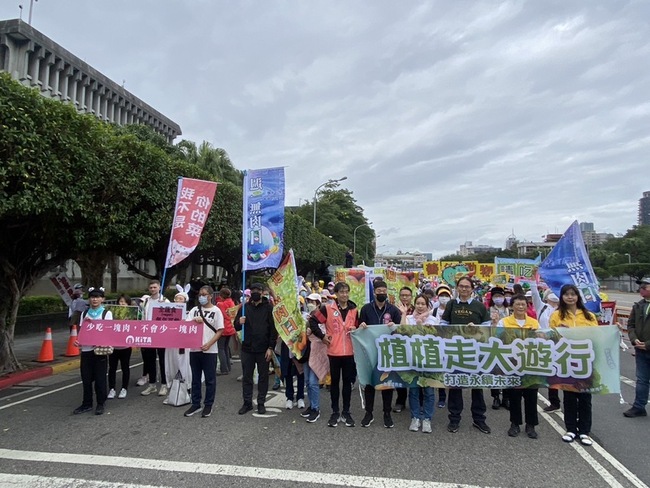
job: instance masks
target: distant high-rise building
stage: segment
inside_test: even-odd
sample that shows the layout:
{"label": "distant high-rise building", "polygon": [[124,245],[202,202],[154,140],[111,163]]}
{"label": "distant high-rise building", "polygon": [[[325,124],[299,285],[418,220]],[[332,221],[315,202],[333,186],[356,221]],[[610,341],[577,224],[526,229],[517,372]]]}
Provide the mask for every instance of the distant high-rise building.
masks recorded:
{"label": "distant high-rise building", "polygon": [[594,232],[594,224],[590,222],[581,222],[579,225],[581,231],[584,232]]}
{"label": "distant high-rise building", "polygon": [[650,191],[644,192],[642,197],[639,201],[638,220],[638,225],[650,225]]}
{"label": "distant high-rise building", "polygon": [[505,243],[505,249],[512,249],[516,247],[517,243],[517,239],[515,235],[514,234],[514,228],[511,234],[507,239]]}

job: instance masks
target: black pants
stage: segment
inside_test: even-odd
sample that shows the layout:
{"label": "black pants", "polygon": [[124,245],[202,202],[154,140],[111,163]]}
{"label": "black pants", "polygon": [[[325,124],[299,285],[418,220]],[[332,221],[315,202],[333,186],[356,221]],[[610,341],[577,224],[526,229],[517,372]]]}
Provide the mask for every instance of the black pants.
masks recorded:
{"label": "black pants", "polygon": [[[366,413],[373,413],[375,396],[376,389],[371,385],[366,385],[364,389],[365,409]],[[393,392],[392,388],[387,390],[381,390],[382,401],[383,405],[383,413],[390,413],[392,409],[392,402]]]}
{"label": "black pants", "polygon": [[[464,407],[463,402],[463,393],[462,389],[456,388],[450,388],[448,395],[448,417],[451,423],[460,423],[462,412]],[[486,406],[482,389],[471,389],[471,409],[472,417],[474,421],[484,422],[486,418]]]}
{"label": "black pants", "polygon": [[341,377],[343,382],[342,389],[342,404],[343,412],[349,413],[350,409],[352,385],[356,376],[356,366],[353,356],[328,356],[330,367],[331,383],[330,387],[331,407],[333,413],[339,413],[339,402]]}
{"label": "black pants", "polygon": [[80,370],[83,388],[83,400],[82,405],[86,407],[93,407],[93,382],[97,403],[97,405],[104,405],[107,395],[107,384],[106,379],[108,359],[108,355],[97,355],[92,351],[85,351],[81,353],[80,366]]}
{"label": "black pants", "polygon": [[408,389],[406,388],[396,388],[397,395],[396,396],[396,405],[400,405],[405,408],[407,401],[408,393]]}
{"label": "black pants", "polygon": [[222,336],[218,340],[218,354],[220,365],[220,372],[224,374],[231,372],[231,361],[229,345],[230,340],[231,336]]}
{"label": "black pants", "polygon": [[558,408],[560,407],[561,403],[560,404],[559,390],[549,388],[548,391],[548,398],[551,405]]}
{"label": "black pants", "polygon": [[243,373],[242,382],[243,403],[247,405],[252,405],[253,390],[254,384],[253,376],[255,367],[257,365],[258,375],[258,390],[257,401],[258,405],[264,405],[268,391],[269,375],[269,367],[265,357],[265,352],[256,353],[254,352],[247,352],[242,350],[240,355]]}
{"label": "black pants", "polygon": [[113,353],[109,356],[108,383],[109,389],[115,389],[116,383],[116,375],[118,364],[119,363],[122,373],[122,388],[127,390],[130,378],[130,360],[132,351],[131,347],[123,349],[114,349]]}
{"label": "black pants", "polygon": [[508,390],[508,395],[510,403],[510,421],[514,424],[521,425],[522,421],[521,400],[523,396],[524,406],[525,424],[534,426],[538,425],[537,402],[537,397],[538,389],[528,388],[526,389],[512,389]]}
{"label": "black pants", "polygon": [[447,398],[446,389],[444,388],[438,388],[438,394],[439,402],[445,402]]}
{"label": "black pants", "polygon": [[156,355],[158,356],[159,368],[161,372],[160,376],[162,385],[166,385],[165,368],[165,348],[141,348],[141,352],[143,361],[143,365],[144,375],[149,377],[149,384],[156,384],[157,380],[156,359]]}
{"label": "black pants", "polygon": [[592,426],[592,395],[589,393],[580,393],[564,391],[564,417],[566,430],[575,434],[589,434]]}

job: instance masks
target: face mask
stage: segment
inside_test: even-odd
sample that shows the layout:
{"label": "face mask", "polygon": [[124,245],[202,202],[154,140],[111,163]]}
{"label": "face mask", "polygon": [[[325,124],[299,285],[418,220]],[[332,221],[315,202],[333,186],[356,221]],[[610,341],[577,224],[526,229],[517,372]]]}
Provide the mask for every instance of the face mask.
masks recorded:
{"label": "face mask", "polygon": [[307,310],[310,312],[312,312],[317,309],[317,305],[313,303],[308,303],[307,306]]}
{"label": "face mask", "polygon": [[252,292],[250,297],[252,301],[256,302],[261,300],[262,294],[259,292]]}
{"label": "face mask", "polygon": [[495,305],[500,306],[504,304],[505,299],[503,298],[494,298],[493,300]]}
{"label": "face mask", "polygon": [[443,296],[438,298],[438,302],[443,305],[445,305],[450,301],[450,297]]}
{"label": "face mask", "polygon": [[199,304],[202,305],[206,305],[208,302],[208,297],[206,296],[199,296],[198,299]]}
{"label": "face mask", "polygon": [[503,302],[504,304],[509,305],[510,301],[510,299],[508,298],[504,298]]}
{"label": "face mask", "polygon": [[385,302],[387,299],[387,294],[377,294],[376,296],[376,300],[381,303]]}

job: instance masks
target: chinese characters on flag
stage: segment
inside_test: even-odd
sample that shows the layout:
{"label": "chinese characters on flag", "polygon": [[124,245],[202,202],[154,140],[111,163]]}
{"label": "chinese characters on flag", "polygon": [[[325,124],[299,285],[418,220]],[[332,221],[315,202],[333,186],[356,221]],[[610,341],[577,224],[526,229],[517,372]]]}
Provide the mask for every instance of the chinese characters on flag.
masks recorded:
{"label": "chinese characters on flag", "polygon": [[173,224],[165,264],[165,268],[171,267],[188,257],[197,246],[212,205],[216,191],[217,183],[213,182],[186,178],[180,178],[179,180]]}

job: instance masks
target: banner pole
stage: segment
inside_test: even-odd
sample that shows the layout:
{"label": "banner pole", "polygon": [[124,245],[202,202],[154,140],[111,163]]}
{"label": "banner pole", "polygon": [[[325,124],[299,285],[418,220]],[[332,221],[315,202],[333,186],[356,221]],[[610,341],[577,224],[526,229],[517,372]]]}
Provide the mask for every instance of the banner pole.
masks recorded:
{"label": "banner pole", "polygon": [[[244,293],[246,288],[246,271],[244,268],[242,271],[242,295],[241,299],[242,311],[241,315],[245,317],[245,308],[246,298]],[[244,325],[242,325],[241,334],[241,338],[243,344],[244,338]]]}

